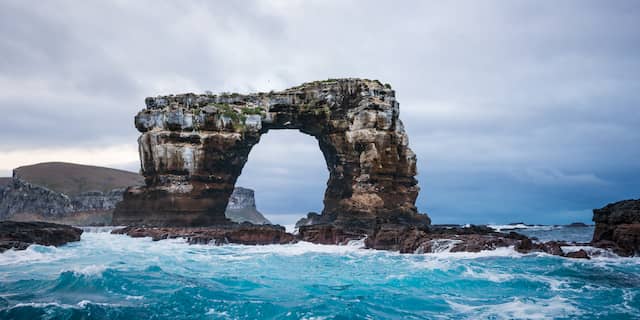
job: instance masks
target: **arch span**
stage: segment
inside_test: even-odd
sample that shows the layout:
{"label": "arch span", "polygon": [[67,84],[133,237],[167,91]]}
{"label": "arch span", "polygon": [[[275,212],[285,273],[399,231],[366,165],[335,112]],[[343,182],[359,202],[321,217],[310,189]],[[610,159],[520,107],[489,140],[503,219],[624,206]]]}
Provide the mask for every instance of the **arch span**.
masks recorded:
{"label": "arch span", "polygon": [[428,216],[416,213],[415,201],[419,190],[416,179],[416,157],[408,145],[408,138],[399,117],[399,105],[391,88],[375,80],[357,79],[332,79],[307,83],[283,91],[266,93],[205,95],[187,94],[163,96],[145,99],[146,108],[138,113],[135,119],[136,128],[142,133],[138,141],[145,186],[129,188],[114,213],[114,224],[161,226],[202,226],[228,224],[224,212],[230,195],[253,146],[259,142],[261,135],[273,129],[296,129],[317,139],[319,147],[324,156],[329,174],[322,213],[312,223],[329,223],[353,230],[369,230],[378,223],[429,224]]}

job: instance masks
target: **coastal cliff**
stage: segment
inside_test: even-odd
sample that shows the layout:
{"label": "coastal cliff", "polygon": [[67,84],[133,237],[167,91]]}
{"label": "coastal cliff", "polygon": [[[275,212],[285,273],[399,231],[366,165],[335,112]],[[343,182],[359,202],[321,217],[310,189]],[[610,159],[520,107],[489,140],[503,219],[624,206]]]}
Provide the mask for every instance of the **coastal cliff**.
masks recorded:
{"label": "coastal cliff", "polygon": [[122,200],[123,188],[113,189],[107,192],[97,191],[88,191],[73,195],[69,195],[59,192],[25,181],[20,178],[12,178],[10,183],[0,190],[0,220],[31,221],[44,221],[76,225],[110,225],[112,212],[118,202]]}
{"label": "coastal cliff", "polygon": [[358,79],[331,79],[307,83],[278,92],[245,94],[186,94],[152,97],[145,99],[146,107],[135,116],[135,125],[142,135],[138,138],[142,173],[145,178],[146,186],[129,188],[114,213],[114,223],[125,225],[170,226],[199,226],[222,225],[233,223],[223,215],[236,181],[248,159],[249,152],[269,130],[294,129],[315,137],[324,156],[329,174],[324,200],[324,209],[315,222],[361,234],[371,233],[377,224],[392,223],[427,225],[431,222],[427,215],[418,214],[415,202],[419,189],[416,179],[416,157],[409,147],[407,135],[399,118],[399,104],[391,87],[376,80]]}

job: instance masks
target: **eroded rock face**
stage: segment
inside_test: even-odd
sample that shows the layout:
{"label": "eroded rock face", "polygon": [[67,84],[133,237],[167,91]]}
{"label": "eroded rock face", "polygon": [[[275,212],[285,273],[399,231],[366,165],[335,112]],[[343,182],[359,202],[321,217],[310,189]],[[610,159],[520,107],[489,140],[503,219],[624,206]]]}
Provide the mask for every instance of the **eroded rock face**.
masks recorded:
{"label": "eroded rock face", "polygon": [[129,225],[175,226],[205,226],[231,223],[223,214],[231,193],[252,148],[260,139],[261,135],[276,129],[295,129],[315,137],[324,156],[330,174],[324,199],[324,209],[316,223],[330,223],[350,232],[355,231],[366,233],[379,223],[392,223],[426,225],[430,223],[429,217],[417,213],[415,202],[419,190],[416,179],[416,157],[408,145],[408,138],[399,117],[399,106],[393,90],[377,81],[357,79],[339,79],[308,83],[279,92],[242,95],[237,94],[203,95],[187,94],[146,98],[147,108],[139,112],[135,120],[136,126],[142,134],[139,140],[140,155],[146,186],[128,189],[114,214],[114,223]]}
{"label": "eroded rock face", "polygon": [[636,200],[626,200],[610,204],[602,208],[593,210],[594,215],[593,220],[596,224],[594,232],[593,242],[596,246],[605,247],[610,247],[619,254],[624,255],[640,255],[640,199]]}
{"label": "eroded rock face", "polygon": [[253,224],[271,224],[271,222],[267,219],[257,210],[255,200],[255,194],[254,190],[240,187],[236,187],[230,197],[225,213],[226,217],[234,222],[238,223],[249,222]]}
{"label": "eroded rock face", "polygon": [[26,222],[0,221],[0,253],[10,249],[23,250],[32,244],[37,244],[49,246],[59,246],[71,242],[80,240],[83,231],[81,229],[65,225],[42,222]]}
{"label": "eroded rock face", "polygon": [[0,189],[0,219],[11,219],[20,214],[34,214],[49,218],[59,218],[75,212],[86,212],[112,210],[121,199],[124,189],[114,189],[108,192],[94,191],[89,191],[71,196],[51,190],[45,187],[33,184],[16,177],[15,177],[2,189]]}

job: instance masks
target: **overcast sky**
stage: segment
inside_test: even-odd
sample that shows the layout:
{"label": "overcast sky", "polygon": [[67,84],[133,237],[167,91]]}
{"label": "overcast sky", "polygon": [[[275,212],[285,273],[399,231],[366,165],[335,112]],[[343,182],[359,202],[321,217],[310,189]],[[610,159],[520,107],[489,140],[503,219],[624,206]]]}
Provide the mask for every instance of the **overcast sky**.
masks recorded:
{"label": "overcast sky", "polygon": [[[341,77],[365,77],[393,84],[413,151],[417,154],[420,186],[419,211],[429,213],[435,223],[505,223],[519,221],[534,223],[590,222],[592,209],[617,200],[640,197],[640,2],[636,1],[352,1],[13,1],[1,0],[0,11],[0,175],[10,175],[12,167],[43,161],[65,161],[139,170],[133,117],[144,105],[144,97],[160,94],[213,91],[245,92],[279,90],[308,81]],[[297,131],[269,132],[253,151],[238,184],[256,189],[259,209],[275,222],[289,222],[309,211],[319,211],[328,174],[315,140]]]}

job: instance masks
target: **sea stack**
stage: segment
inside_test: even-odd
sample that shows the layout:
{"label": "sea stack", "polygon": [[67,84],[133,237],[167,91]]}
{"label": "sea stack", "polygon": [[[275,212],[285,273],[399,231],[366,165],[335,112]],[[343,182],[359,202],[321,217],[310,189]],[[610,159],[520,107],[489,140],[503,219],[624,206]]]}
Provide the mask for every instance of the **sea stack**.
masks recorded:
{"label": "sea stack", "polygon": [[618,253],[626,256],[640,254],[640,199],[636,200],[625,200],[609,204],[602,208],[593,210],[593,221],[596,223],[593,238],[593,243],[602,247],[611,247]]}
{"label": "sea stack", "polygon": [[358,79],[332,79],[307,83],[278,92],[243,94],[182,94],[146,98],[146,107],[135,116],[135,126],[142,134],[138,141],[145,186],[128,188],[114,213],[114,223],[125,225],[168,226],[205,226],[230,224],[224,213],[235,184],[253,146],[259,142],[261,136],[270,130],[293,129],[315,137],[324,156],[329,174],[324,200],[324,208],[316,223],[363,234],[372,231],[377,224],[391,223],[426,225],[430,223],[428,216],[418,213],[415,202],[419,190],[416,178],[416,157],[409,147],[409,141],[399,117],[399,104],[391,87],[376,80]]}

